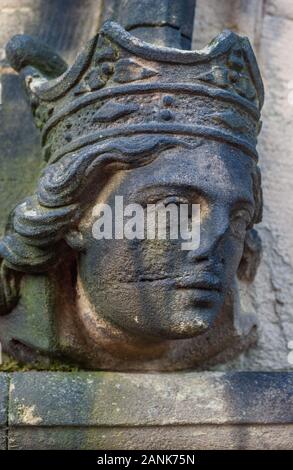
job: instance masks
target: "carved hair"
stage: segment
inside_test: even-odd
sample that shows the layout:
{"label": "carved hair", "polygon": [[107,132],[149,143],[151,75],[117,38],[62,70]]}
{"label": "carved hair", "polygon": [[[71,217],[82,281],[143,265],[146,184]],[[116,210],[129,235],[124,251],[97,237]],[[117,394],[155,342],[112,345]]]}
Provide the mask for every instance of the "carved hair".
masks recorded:
{"label": "carved hair", "polygon": [[[114,141],[90,146],[78,152],[67,155],[45,169],[40,178],[36,193],[17,206],[10,219],[5,237],[0,241],[0,256],[2,260],[0,283],[0,314],[8,313],[17,301],[17,276],[11,275],[11,271],[23,273],[36,273],[45,272],[56,265],[64,255],[64,240],[69,230],[77,227],[82,216],[92,199],[86,192],[92,181],[99,177],[101,181],[112,170],[134,168],[148,164],[157,159],[161,151],[177,146],[193,147],[203,144],[200,138],[195,144],[177,137],[157,135],[153,136],[148,135],[129,138],[120,138]],[[259,169],[255,163],[252,175],[255,204],[255,215],[253,223],[259,222],[261,218],[262,201]]]}

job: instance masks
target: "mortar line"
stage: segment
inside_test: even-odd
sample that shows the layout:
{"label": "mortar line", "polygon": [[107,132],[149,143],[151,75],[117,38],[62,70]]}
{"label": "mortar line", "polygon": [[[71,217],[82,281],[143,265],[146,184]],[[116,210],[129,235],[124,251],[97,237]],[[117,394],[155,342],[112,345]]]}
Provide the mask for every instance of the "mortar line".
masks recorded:
{"label": "mortar line", "polygon": [[8,378],[8,387],[7,406],[6,420],[5,439],[5,450],[10,450],[8,449],[9,445],[9,423],[10,405],[10,394],[11,378],[12,380],[11,374],[7,374]]}

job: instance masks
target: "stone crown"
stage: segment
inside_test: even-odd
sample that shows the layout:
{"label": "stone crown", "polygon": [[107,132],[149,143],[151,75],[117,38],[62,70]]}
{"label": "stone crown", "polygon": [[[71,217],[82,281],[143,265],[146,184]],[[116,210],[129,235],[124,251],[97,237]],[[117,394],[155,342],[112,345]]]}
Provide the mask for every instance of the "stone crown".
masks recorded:
{"label": "stone crown", "polygon": [[114,22],[106,22],[97,36],[88,44],[72,66],[60,77],[49,81],[36,72],[25,78],[32,98],[32,105],[37,125],[41,128],[45,158],[51,162],[85,147],[107,139],[136,134],[174,134],[203,137],[226,142],[241,149],[257,160],[256,141],[260,126],[260,113],[264,97],[263,85],[254,54],[248,39],[226,30],[201,51],[188,51],[151,45],[136,38]]}

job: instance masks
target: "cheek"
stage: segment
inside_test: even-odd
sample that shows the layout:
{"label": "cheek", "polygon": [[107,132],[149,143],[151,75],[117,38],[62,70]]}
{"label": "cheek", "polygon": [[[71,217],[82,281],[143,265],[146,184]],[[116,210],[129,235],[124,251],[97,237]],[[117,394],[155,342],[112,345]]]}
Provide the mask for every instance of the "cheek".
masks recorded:
{"label": "cheek", "polygon": [[132,245],[132,254],[140,264],[140,268],[146,273],[163,273],[171,275],[176,272],[180,272],[183,261],[183,253],[180,248],[181,246],[179,240],[174,240],[170,241],[166,240],[146,240],[144,241],[138,241]]}
{"label": "cheek", "polygon": [[120,280],[135,280],[138,276],[156,273],[174,275],[175,272],[182,273],[182,266],[187,253],[181,250],[181,242],[177,241],[155,240],[99,240],[91,243],[86,252],[80,259],[81,266],[89,271],[100,279],[104,279],[109,281]]}

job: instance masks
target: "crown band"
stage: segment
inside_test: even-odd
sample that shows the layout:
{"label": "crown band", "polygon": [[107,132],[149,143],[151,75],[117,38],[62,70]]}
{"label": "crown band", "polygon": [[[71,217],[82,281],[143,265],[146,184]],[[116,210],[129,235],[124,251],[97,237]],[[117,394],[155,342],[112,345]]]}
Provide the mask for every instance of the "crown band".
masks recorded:
{"label": "crown band", "polygon": [[50,130],[66,117],[91,104],[103,99],[110,98],[121,95],[144,94],[151,92],[183,92],[196,95],[194,96],[206,96],[216,100],[223,101],[244,108],[256,121],[260,119],[260,114],[253,104],[240,96],[231,94],[231,93],[225,90],[213,88],[204,85],[180,83],[173,84],[157,83],[150,83],[148,84],[144,84],[126,85],[117,87],[113,87],[97,91],[85,96],[80,97],[74,101],[63,107],[60,111],[55,113],[52,118],[51,117],[43,128],[42,137],[42,142],[45,143],[46,137]]}
{"label": "crown band", "polygon": [[74,153],[82,148],[107,139],[125,136],[130,136],[140,134],[168,134],[195,137],[201,137],[227,143],[240,149],[245,153],[246,153],[256,161],[258,160],[258,154],[255,148],[250,141],[211,127],[181,124],[176,124],[151,123],[139,125],[127,126],[118,127],[96,132],[75,140],[75,141],[64,147],[53,155],[48,162],[54,163],[67,154]]}

